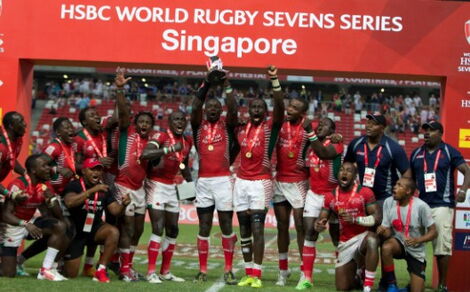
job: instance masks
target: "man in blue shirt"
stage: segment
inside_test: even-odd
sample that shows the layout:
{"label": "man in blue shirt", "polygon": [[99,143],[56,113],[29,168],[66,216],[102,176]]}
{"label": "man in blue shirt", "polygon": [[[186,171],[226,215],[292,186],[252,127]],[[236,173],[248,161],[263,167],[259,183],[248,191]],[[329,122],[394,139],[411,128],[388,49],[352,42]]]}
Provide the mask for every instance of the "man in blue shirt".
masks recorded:
{"label": "man in blue shirt", "polygon": [[466,192],[470,184],[470,169],[459,151],[450,145],[442,141],[443,127],[438,121],[430,121],[422,126],[424,133],[424,145],[414,150],[411,155],[410,159],[413,177],[416,181],[419,192],[419,197],[429,205],[432,209],[432,215],[435,222],[438,233],[438,237],[433,242],[434,254],[437,260],[439,276],[439,286],[438,291],[447,291],[446,280],[449,259],[452,253],[452,225],[455,203],[455,198],[454,194],[455,188],[454,182],[455,170],[457,169],[464,174],[464,182],[457,194],[456,198],[458,202],[463,202],[465,199]]}
{"label": "man in blue shirt", "polygon": [[360,179],[362,185],[373,189],[378,204],[381,208],[384,200],[392,195],[392,189],[398,179],[398,171],[404,176],[410,177],[411,173],[408,160],[405,152],[401,146],[395,141],[383,133],[386,126],[386,121],[384,116],[380,114],[367,115],[366,135],[354,139],[348,146],[344,161],[352,162],[357,164],[358,172]]}

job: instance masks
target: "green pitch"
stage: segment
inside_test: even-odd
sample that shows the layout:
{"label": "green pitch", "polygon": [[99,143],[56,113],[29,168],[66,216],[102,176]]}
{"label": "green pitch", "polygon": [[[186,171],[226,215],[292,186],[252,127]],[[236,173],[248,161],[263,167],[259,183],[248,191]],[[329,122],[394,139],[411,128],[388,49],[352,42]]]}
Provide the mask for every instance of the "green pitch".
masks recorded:
{"label": "green pitch", "polygon": [[[38,281],[35,277],[43,259],[43,254],[25,262],[26,271],[32,276],[12,279],[0,278],[0,291],[86,291],[125,291],[131,289],[135,291],[149,291],[162,288],[166,291],[190,292],[203,291],[215,292],[220,291],[237,291],[256,290],[252,288],[243,288],[235,286],[227,286],[223,284],[222,277],[224,264],[220,238],[220,230],[216,225],[212,231],[209,263],[208,282],[194,284],[192,280],[198,271],[198,258],[196,244],[197,225],[181,225],[175,255],[173,259],[171,271],[176,275],[185,279],[186,283],[179,283],[165,282],[161,284],[150,284],[146,282],[125,283],[121,281],[110,271],[111,283],[107,284],[96,283],[89,278],[82,277],[64,282],[58,282]],[[294,288],[299,278],[299,268],[300,261],[295,240],[295,235],[292,231],[289,259],[289,264],[292,274],[286,287],[278,287],[274,285],[277,279],[278,267],[277,263],[276,230],[272,229],[266,229],[266,256],[263,265],[263,291],[296,291]],[[314,273],[314,288],[310,291],[335,291],[334,278],[334,249],[328,237],[327,233],[323,233],[317,244],[317,260]],[[134,260],[134,267],[140,273],[145,274],[147,267],[146,245],[150,234],[151,226],[147,224]],[[396,273],[400,287],[406,286],[408,279],[405,261],[396,261]],[[234,267],[238,279],[244,275],[244,270],[238,242],[234,260]],[[432,269],[430,263],[427,269],[426,290],[431,291],[431,277]],[[428,244],[427,253],[427,262],[432,263],[432,248]],[[376,279],[376,287],[380,276],[380,271],[378,271]],[[159,253],[158,270],[161,257]]]}

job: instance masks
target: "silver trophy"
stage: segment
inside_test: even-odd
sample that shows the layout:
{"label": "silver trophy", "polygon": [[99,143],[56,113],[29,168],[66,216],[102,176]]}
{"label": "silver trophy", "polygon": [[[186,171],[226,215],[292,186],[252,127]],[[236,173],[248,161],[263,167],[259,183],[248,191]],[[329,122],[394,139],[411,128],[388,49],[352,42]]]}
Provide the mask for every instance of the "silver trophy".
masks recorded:
{"label": "silver trophy", "polygon": [[223,69],[223,64],[221,59],[217,56],[212,56],[207,63],[208,73],[207,77],[210,84],[215,85],[222,84],[228,71]]}

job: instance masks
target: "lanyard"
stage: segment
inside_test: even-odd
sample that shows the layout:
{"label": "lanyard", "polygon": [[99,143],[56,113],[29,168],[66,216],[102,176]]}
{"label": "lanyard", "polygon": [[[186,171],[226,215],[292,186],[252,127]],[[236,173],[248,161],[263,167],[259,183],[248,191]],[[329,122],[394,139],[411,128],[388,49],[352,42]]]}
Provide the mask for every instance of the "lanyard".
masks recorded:
{"label": "lanyard", "polygon": [[215,135],[219,126],[219,122],[217,122],[213,124],[209,123],[209,125],[210,129],[209,129],[208,142],[209,145],[212,144],[213,141],[215,137]]}
{"label": "lanyard", "polygon": [[[439,149],[437,153],[436,158],[434,162],[434,168],[433,172],[436,172],[439,161],[439,160],[441,153],[441,149]],[[423,157],[424,171],[426,174],[428,170],[428,166],[426,160],[426,151],[427,150],[423,149]]]}
{"label": "lanyard", "polygon": [[30,176],[27,174],[24,175],[24,176],[28,184],[27,191],[28,193],[34,197],[41,193],[42,194],[46,191],[47,187],[45,184],[41,183],[36,184],[36,186],[34,187],[31,180]]}
{"label": "lanyard", "polygon": [[[376,157],[376,160],[374,165],[374,169],[376,169],[380,162],[380,155],[382,151],[383,146],[379,146]],[[366,142],[364,145],[364,154],[365,166],[368,167],[369,167],[369,162],[368,151]]]}
{"label": "lanyard", "polygon": [[[174,152],[174,153],[176,156],[179,163],[182,163],[183,161],[183,152],[185,148],[185,140],[183,136],[182,137],[182,142],[183,146],[181,151],[179,152]],[[171,133],[171,129],[170,131],[169,129],[168,134],[170,141],[171,145],[175,145],[176,143],[174,135]]]}
{"label": "lanyard", "polygon": [[[404,232],[405,236],[405,237],[409,237],[409,229],[411,221],[411,217],[413,201],[413,197],[411,197],[408,205],[408,209],[406,219],[406,225],[404,226],[405,230]],[[401,218],[401,213],[399,204],[397,201],[397,211],[398,221],[399,219],[402,225],[403,225]]]}
{"label": "lanyard", "polygon": [[102,142],[102,151],[100,151],[96,144],[94,140],[90,135],[86,129],[83,129],[83,131],[87,139],[92,145],[97,154],[98,154],[99,158],[107,157],[107,151],[105,138],[103,134],[101,134]]}
{"label": "lanyard", "polygon": [[16,163],[16,160],[12,149],[11,142],[6,131],[4,127],[1,127],[2,133],[5,138],[7,144],[8,152],[9,150],[10,165],[12,169],[13,169]]}
{"label": "lanyard", "polygon": [[[97,208],[97,203],[99,194],[100,193],[96,192],[94,197],[93,208],[93,213],[95,213]],[[81,178],[80,181],[80,183],[84,192],[87,190],[85,184],[83,180],[83,178]],[[89,207],[88,204],[89,200],[88,197],[85,201],[85,208],[87,212],[89,211]]]}
{"label": "lanyard", "polygon": [[60,139],[56,139],[57,143],[58,142],[62,149],[65,156],[66,161],[73,173],[76,174],[75,161],[75,160],[72,154],[67,150],[65,146]]}
{"label": "lanyard", "polygon": [[140,161],[140,157],[142,153],[142,151],[141,138],[139,134],[137,133],[136,135],[137,151],[136,155],[137,161]]}
{"label": "lanyard", "polygon": [[247,126],[246,132],[246,136],[248,149],[247,153],[251,153],[256,141],[257,140],[261,129],[264,125],[264,122],[259,125],[258,126],[257,128],[254,136],[253,139],[249,140],[249,133],[251,129],[252,125],[250,121]]}
{"label": "lanyard", "polygon": [[297,143],[296,142],[298,141],[300,132],[302,128],[302,126],[304,122],[304,118],[302,118],[302,119],[297,127],[296,133],[294,138],[291,135],[291,124],[292,123],[288,122],[286,124],[288,139],[288,147],[291,152],[292,146],[292,145]]}

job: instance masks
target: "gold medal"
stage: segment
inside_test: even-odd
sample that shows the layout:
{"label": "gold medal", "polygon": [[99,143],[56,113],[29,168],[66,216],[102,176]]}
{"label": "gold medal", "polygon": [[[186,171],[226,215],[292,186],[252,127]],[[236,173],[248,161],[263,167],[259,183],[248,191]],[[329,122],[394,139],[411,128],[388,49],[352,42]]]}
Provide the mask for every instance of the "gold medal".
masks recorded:
{"label": "gold medal", "polygon": [[209,151],[213,151],[214,149],[214,147],[211,143],[209,146],[208,144],[208,149]]}
{"label": "gold medal", "polygon": [[245,157],[250,159],[252,156],[252,152],[246,152],[245,156],[247,156]]}
{"label": "gold medal", "polygon": [[317,172],[319,172],[320,168],[318,167],[314,167],[314,171]]}
{"label": "gold medal", "polygon": [[186,166],[185,165],[184,163],[180,163],[179,166],[180,169],[183,170],[184,170]]}
{"label": "gold medal", "polygon": [[137,161],[137,165],[138,163],[140,166],[141,162],[139,158]]}
{"label": "gold medal", "polygon": [[294,158],[294,154],[291,150],[288,154],[288,158]]}

